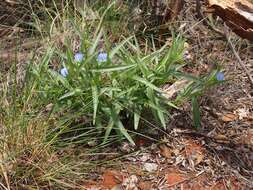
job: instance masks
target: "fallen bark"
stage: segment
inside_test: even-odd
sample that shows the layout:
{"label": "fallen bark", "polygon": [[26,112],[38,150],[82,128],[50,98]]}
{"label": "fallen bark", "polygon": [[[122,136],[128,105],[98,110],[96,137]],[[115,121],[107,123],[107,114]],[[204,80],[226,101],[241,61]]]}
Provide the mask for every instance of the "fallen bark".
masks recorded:
{"label": "fallen bark", "polygon": [[241,37],[247,39],[251,41],[253,41],[253,4],[246,0],[208,0],[209,5],[208,10],[209,8],[209,12],[211,12],[217,15],[222,18],[225,22],[232,30],[234,32]]}

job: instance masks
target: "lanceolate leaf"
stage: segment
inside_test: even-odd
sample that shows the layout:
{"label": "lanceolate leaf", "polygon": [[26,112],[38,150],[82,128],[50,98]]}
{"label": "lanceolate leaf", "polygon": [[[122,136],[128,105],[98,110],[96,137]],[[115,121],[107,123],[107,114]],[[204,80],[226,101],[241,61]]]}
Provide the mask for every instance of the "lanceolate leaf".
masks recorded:
{"label": "lanceolate leaf", "polygon": [[163,92],[160,88],[156,87],[156,86],[145,79],[137,76],[133,77],[133,79],[144,84],[148,87],[149,87],[154,90],[161,93]]}
{"label": "lanceolate leaf", "polygon": [[93,85],[92,88],[93,105],[93,125],[95,125],[96,121],[96,117],[98,106],[98,90],[96,85]]}
{"label": "lanceolate leaf", "polygon": [[105,67],[101,67],[97,69],[94,69],[91,71],[96,72],[109,72],[120,71],[130,69],[136,66],[136,64],[131,64],[133,65],[125,65],[113,66]]}
{"label": "lanceolate leaf", "polygon": [[139,111],[135,111],[134,114],[134,129],[137,130],[139,125],[140,117],[140,112]]}
{"label": "lanceolate leaf", "polygon": [[130,135],[129,135],[127,131],[120,120],[115,110],[114,109],[113,107],[111,110],[111,115],[115,124],[121,133],[123,135],[124,135],[127,140],[133,145],[135,145],[134,141],[133,140]]}
{"label": "lanceolate leaf", "polygon": [[197,97],[195,96],[193,97],[192,98],[192,105],[193,113],[194,127],[199,128],[201,125],[200,113],[199,106],[197,101]]}
{"label": "lanceolate leaf", "polygon": [[119,52],[119,51],[127,42],[133,38],[132,36],[126,39],[118,45],[110,52],[109,57],[111,60],[113,58],[115,54]]}
{"label": "lanceolate leaf", "polygon": [[114,125],[114,122],[111,118],[107,126],[106,127],[106,131],[104,136],[104,140],[103,143],[106,143],[110,134],[112,129]]}
{"label": "lanceolate leaf", "polygon": [[74,96],[76,93],[74,90],[72,91],[67,93],[60,97],[59,100],[61,100]]}
{"label": "lanceolate leaf", "polygon": [[120,120],[118,120],[117,125],[120,131],[125,137],[132,145],[135,145],[135,143],[132,138],[127,131]]}

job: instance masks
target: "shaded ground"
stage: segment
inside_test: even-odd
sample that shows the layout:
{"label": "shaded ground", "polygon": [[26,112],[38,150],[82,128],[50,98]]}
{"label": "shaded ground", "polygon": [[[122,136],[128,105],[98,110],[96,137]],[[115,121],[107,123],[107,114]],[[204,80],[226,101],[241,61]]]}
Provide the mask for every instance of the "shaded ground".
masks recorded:
{"label": "shaded ground", "polygon": [[[192,121],[191,121],[188,106],[183,112],[174,113],[174,119],[170,124],[170,129],[167,135],[162,135],[164,139],[162,144],[151,143],[141,140],[139,141],[140,149],[120,161],[115,162],[115,167],[98,168],[101,174],[92,179],[87,181],[84,185],[85,189],[140,189],[144,190],[153,189],[236,189],[249,189],[253,188],[253,128],[253,99],[251,95],[252,89],[245,74],[236,65],[232,57],[229,62],[224,65],[227,78],[231,78],[231,80],[225,84],[212,90],[203,98],[202,109],[202,129],[195,131],[190,128]],[[145,143],[149,144],[149,147],[144,148]],[[131,151],[130,147],[125,149]],[[223,56],[221,51],[219,56]]]}
{"label": "shaded ground", "polygon": [[[253,125],[252,114],[253,102],[250,96],[250,88],[245,88],[245,83],[247,80],[239,70],[227,71],[227,77],[239,75],[229,82],[209,92],[203,100],[202,108],[202,115],[203,127],[200,131],[195,131],[189,128],[192,122],[189,116],[189,110],[175,113],[174,121],[170,124],[171,130],[164,137],[164,142],[160,144],[152,144],[147,148],[142,147],[137,151],[115,163],[115,167],[98,168],[101,174],[92,179],[87,181],[84,185],[84,189],[140,189],[144,190],[153,189],[235,189],[251,189],[253,176]],[[144,145],[146,140],[140,140],[139,144]],[[232,65],[225,64],[225,69]]]}
{"label": "shaded ground", "polygon": [[[187,39],[188,63],[187,70],[197,75],[210,70],[216,63],[224,68],[225,76],[228,81],[222,85],[210,90],[201,100],[202,128],[198,130],[192,129],[192,122],[190,106],[186,103],[181,111],[174,111],[172,119],[168,125],[168,130],[158,136],[161,141],[160,143],[149,141],[145,139],[137,139],[138,148],[132,147],[125,142],[116,148],[105,150],[111,154],[104,156],[91,156],[90,159],[98,160],[103,159],[106,161],[104,165],[99,165],[80,183],[83,189],[125,189],[132,190],[139,189],[143,190],[158,189],[244,189],[253,189],[253,89],[245,73],[238,65],[236,59],[227,45],[225,40],[213,31],[209,29],[200,21],[193,17],[193,3],[187,3],[184,13],[181,16],[179,26],[182,26],[181,31]],[[232,37],[233,42],[239,54],[253,74],[253,61],[252,44],[246,41],[241,40],[235,36]],[[7,51],[1,54],[1,59],[14,59],[12,55]],[[21,52],[16,56],[21,62],[25,59],[26,55]],[[0,68],[2,71],[10,69],[9,65],[4,65],[5,68]],[[12,47],[11,43],[6,43],[6,48]],[[27,49],[31,48],[28,42]],[[117,154],[122,154],[119,158]]]}

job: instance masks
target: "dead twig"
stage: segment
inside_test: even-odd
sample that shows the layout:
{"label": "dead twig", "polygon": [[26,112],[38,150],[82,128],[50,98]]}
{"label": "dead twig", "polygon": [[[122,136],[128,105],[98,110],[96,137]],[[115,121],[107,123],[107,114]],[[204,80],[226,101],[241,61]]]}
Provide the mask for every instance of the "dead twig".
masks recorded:
{"label": "dead twig", "polygon": [[227,28],[225,26],[225,32],[223,32],[217,29],[211,25],[207,22],[204,23],[207,23],[210,28],[223,37],[225,37],[228,43],[230,48],[238,61],[240,67],[244,70],[248,77],[251,83],[251,84],[253,88],[253,78],[250,73],[248,68],[246,67],[244,63],[241,59],[239,55],[236,51],[235,48],[232,43],[228,34],[229,33]]}
{"label": "dead twig", "polygon": [[225,32],[224,34],[226,38],[230,48],[231,48],[232,51],[238,61],[239,64],[243,70],[244,70],[248,77],[251,83],[251,84],[253,88],[253,77],[252,77],[250,72],[249,71],[249,70],[245,65],[243,61],[241,59],[239,55],[235,49],[234,45],[232,43],[228,34],[229,33],[227,28],[225,26]]}
{"label": "dead twig", "polygon": [[[207,21],[206,20],[206,19],[203,20],[204,24],[205,24],[217,33],[226,38],[227,42],[228,42],[229,46],[231,49],[236,58],[237,59],[240,66],[245,72],[247,75],[251,83],[251,84],[253,88],[253,78],[250,73],[248,68],[246,67],[244,63],[241,59],[239,55],[236,51],[235,48],[232,43],[228,34],[229,34],[228,30],[225,25],[225,31],[223,32],[217,29],[213,26]],[[200,1],[198,0],[196,0],[196,10],[199,17],[200,15],[200,18],[204,18],[202,14],[201,13],[200,9],[201,9],[200,5]]]}

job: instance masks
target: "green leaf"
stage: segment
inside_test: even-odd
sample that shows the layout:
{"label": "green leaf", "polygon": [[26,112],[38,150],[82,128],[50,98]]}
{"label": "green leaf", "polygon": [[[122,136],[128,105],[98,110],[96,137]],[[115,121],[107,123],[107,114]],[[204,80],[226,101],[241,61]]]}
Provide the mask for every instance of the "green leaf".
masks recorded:
{"label": "green leaf", "polygon": [[176,105],[169,101],[164,102],[169,106],[170,106],[176,109],[178,109],[180,108],[176,106]]}
{"label": "green leaf", "polygon": [[120,71],[130,69],[136,67],[136,65],[134,64],[132,65],[127,65],[113,66],[105,67],[101,67],[98,69],[94,69],[91,71],[96,72],[109,72]]}
{"label": "green leaf", "polygon": [[134,114],[134,129],[137,130],[139,125],[140,118],[140,114],[139,111],[135,111]]}
{"label": "green leaf", "polygon": [[103,29],[101,29],[95,39],[93,43],[91,44],[93,44],[89,51],[89,55],[93,55],[95,52],[101,38],[103,33]]}
{"label": "green leaf", "polygon": [[154,109],[153,112],[154,115],[158,120],[161,124],[164,129],[166,128],[166,123],[164,115],[165,112],[161,106],[160,107],[159,101],[155,96],[154,91],[152,89],[148,88],[147,91],[147,96],[149,97],[150,101],[149,106]]}
{"label": "green leaf", "polygon": [[65,88],[69,89],[71,88],[69,82],[68,84],[68,80],[62,76],[57,72],[53,70],[49,69],[49,71],[48,71],[54,81],[60,82]]}
{"label": "green leaf", "polygon": [[138,66],[140,69],[144,77],[148,77],[151,73],[152,75],[152,73],[149,69],[147,65],[150,63],[142,61],[141,60],[137,60]]}
{"label": "green leaf", "polygon": [[115,3],[115,1],[114,1],[108,5],[106,9],[103,13],[100,19],[99,25],[98,23],[95,34],[96,37],[97,35],[99,32],[99,31],[101,28],[103,24],[104,19],[107,13]]}
{"label": "green leaf", "polygon": [[132,36],[128,38],[123,41],[112,50],[109,54],[109,59],[112,59],[117,52],[130,40],[133,38]]}
{"label": "green leaf", "polygon": [[98,106],[98,90],[96,85],[92,85],[92,90],[93,104],[93,125],[95,125],[96,121],[96,117]]}
{"label": "green leaf", "polygon": [[156,87],[156,86],[145,79],[137,76],[135,76],[131,78],[133,78],[133,79],[144,84],[148,87],[149,87],[154,90],[158,92],[163,93],[163,92],[160,88]]}
{"label": "green leaf", "polygon": [[120,131],[125,137],[132,145],[135,145],[135,143],[132,138],[128,133],[127,131],[120,120],[118,118],[118,121],[116,125],[117,125]]}
{"label": "green leaf", "polygon": [[200,113],[199,106],[197,101],[197,97],[195,96],[193,97],[192,98],[192,104],[193,114],[194,126],[195,128],[199,128],[201,125]]}
{"label": "green leaf", "polygon": [[162,107],[158,104],[152,103],[154,102],[150,102],[147,104],[151,107],[149,108],[153,108],[152,110],[154,115],[158,121],[158,123],[159,121],[164,129],[166,128],[166,123],[164,114],[167,113],[166,111],[162,109]]}
{"label": "green leaf", "polygon": [[163,128],[166,129],[166,123],[165,119],[164,114],[159,108],[157,111],[157,114],[160,121],[160,123],[161,123]]}
{"label": "green leaf", "polygon": [[134,141],[133,140],[130,135],[129,135],[127,131],[120,120],[115,110],[114,109],[113,107],[111,110],[111,115],[115,124],[118,128],[121,133],[122,134],[123,134],[128,141],[133,145],[135,145]]}
{"label": "green leaf", "polygon": [[67,93],[60,97],[59,100],[61,100],[74,96],[76,93],[77,92],[73,90],[73,91]]}
{"label": "green leaf", "polygon": [[111,118],[106,128],[106,130],[103,143],[106,143],[110,134],[112,129],[114,125],[114,122]]}
{"label": "green leaf", "polygon": [[165,56],[163,58],[159,64],[157,65],[156,70],[159,71],[165,70],[169,70],[171,65],[178,61],[181,61],[182,59],[182,55],[184,48],[184,41],[181,36],[174,37],[173,35],[173,40],[172,45]]}

